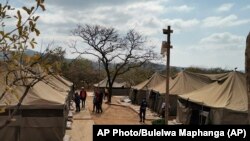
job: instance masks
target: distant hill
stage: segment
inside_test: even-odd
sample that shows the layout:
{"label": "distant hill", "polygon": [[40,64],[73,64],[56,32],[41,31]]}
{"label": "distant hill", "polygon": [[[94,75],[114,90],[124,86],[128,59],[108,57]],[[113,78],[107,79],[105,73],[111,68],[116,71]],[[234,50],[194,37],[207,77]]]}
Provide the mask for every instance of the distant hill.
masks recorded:
{"label": "distant hill", "polygon": [[26,55],[33,56],[35,54],[40,53],[38,52],[33,50],[27,49],[25,52]]}
{"label": "distant hill", "polygon": [[[29,56],[33,56],[35,54],[39,52],[33,50],[27,49],[25,52],[25,54]],[[2,58],[4,57],[2,52],[0,52],[0,60],[4,59]]]}
{"label": "distant hill", "polygon": [[[163,73],[166,69],[166,65],[162,64],[152,63],[153,62],[150,62],[146,63],[141,67],[145,68],[149,68],[153,70],[155,72],[159,72]],[[34,56],[32,55],[36,54],[40,52],[32,50],[31,49],[27,49],[25,52],[25,54],[29,56]],[[188,68],[176,66],[171,66],[171,68],[173,68],[178,72],[184,69],[188,69],[188,70],[193,72],[194,71],[195,73],[195,70],[190,70],[189,66]],[[99,67],[99,63],[95,61],[89,60],[90,61],[91,61],[95,69],[98,69]],[[66,59],[64,60],[68,63],[69,63],[75,59],[64,58]],[[197,67],[198,69],[202,69],[204,70],[208,69],[209,71],[209,69],[213,70],[215,68],[201,68]],[[0,60],[4,59],[3,58],[3,54],[4,53],[0,52]],[[245,72],[241,70],[240,70],[238,71]],[[223,68],[222,71],[224,71]],[[111,66],[113,65],[112,63]],[[194,68],[196,69],[195,66]],[[102,65],[101,66],[102,68]]]}
{"label": "distant hill", "polygon": [[[153,72],[162,72],[166,70],[166,65],[160,64],[150,62],[145,64],[144,65],[143,67],[147,68],[148,67],[152,69],[153,70],[155,71]],[[184,68],[182,67],[174,66],[170,66],[172,70],[172,68],[174,68],[178,71],[180,71]]]}

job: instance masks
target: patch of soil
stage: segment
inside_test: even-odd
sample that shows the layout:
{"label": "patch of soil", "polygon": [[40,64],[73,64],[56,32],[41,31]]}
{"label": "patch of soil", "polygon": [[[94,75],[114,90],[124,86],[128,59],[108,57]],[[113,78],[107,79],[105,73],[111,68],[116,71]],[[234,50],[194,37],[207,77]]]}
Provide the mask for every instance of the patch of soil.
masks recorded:
{"label": "patch of soil", "polygon": [[[113,105],[107,104],[106,105],[105,100],[102,105],[103,111],[102,113],[98,113],[92,112],[93,102],[93,97],[91,96],[89,96],[86,101],[89,109],[88,110],[90,111],[92,119],[94,120],[95,124],[100,124],[119,125],[138,125],[143,124],[139,122],[139,115],[134,110],[129,108],[129,107],[117,105]],[[116,97],[112,97],[112,103],[116,103],[117,99],[118,100],[120,99]],[[146,124],[151,124],[151,121],[147,121],[146,119]]]}

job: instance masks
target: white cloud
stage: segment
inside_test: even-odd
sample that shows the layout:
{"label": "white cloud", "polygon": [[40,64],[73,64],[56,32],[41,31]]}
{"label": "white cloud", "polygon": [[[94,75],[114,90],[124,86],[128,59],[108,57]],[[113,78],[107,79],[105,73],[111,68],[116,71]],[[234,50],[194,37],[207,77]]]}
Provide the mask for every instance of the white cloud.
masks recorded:
{"label": "white cloud", "polygon": [[250,9],[250,5],[247,5],[241,9],[245,10],[249,10]]}
{"label": "white cloud", "polygon": [[55,25],[59,24],[63,24],[71,22],[73,22],[77,23],[77,20],[73,18],[69,17],[64,17],[64,12],[60,11],[57,11],[57,13],[47,13],[43,14],[43,15],[40,19],[40,21],[44,23],[44,24],[48,24],[50,25],[54,24]]}
{"label": "white cloud", "polygon": [[[167,11],[188,12],[195,9],[186,5],[176,6],[167,8],[163,6],[169,0],[160,0],[156,1],[152,0],[142,0],[140,1],[130,1],[130,3],[125,2],[120,5],[115,4],[111,4],[107,5],[105,4],[100,6],[94,2],[92,3],[94,4],[88,3],[88,5],[98,5],[95,7],[86,7],[82,10],[77,9],[79,8],[65,10],[65,6],[61,4],[48,7],[48,9],[52,9],[47,13],[45,15],[41,21],[47,24],[64,24],[65,26],[75,24],[81,23],[83,24],[88,23],[95,24],[99,24],[107,26],[119,27],[119,29],[123,30],[137,27],[136,28],[140,30],[145,29],[146,34],[149,35],[156,33],[155,28],[162,28],[163,24],[159,18],[161,14]],[[108,3],[112,3],[112,0],[109,0]],[[57,9],[56,11],[52,10]]]}
{"label": "white cloud", "polygon": [[178,31],[188,30],[199,25],[200,21],[196,19],[185,20],[181,19],[165,19],[162,21],[168,25],[170,25],[176,30],[174,31],[180,32]]}
{"label": "white cloud", "polygon": [[210,36],[203,38],[200,40],[200,44],[202,47],[202,49],[234,49],[232,50],[238,49],[242,47],[244,47],[245,41],[245,37],[232,34],[228,32],[223,32],[225,33],[215,33],[210,35]]}
{"label": "white cloud", "polygon": [[[95,2],[87,2],[77,1],[74,3],[69,4],[67,1],[58,2],[58,5],[52,4],[46,6],[46,12],[41,15],[40,21],[43,25],[43,28],[48,32],[62,34],[70,34],[69,29],[73,29],[76,24],[98,24],[106,26],[111,26],[123,32],[129,29],[135,29],[144,35],[151,36],[155,35],[160,32],[164,25],[165,21],[163,22],[160,17],[164,12],[189,12],[195,8],[185,5],[167,7],[163,6],[169,1],[167,0],[157,0],[159,1],[151,0],[144,0],[136,1],[128,0],[118,5],[114,0],[108,0],[106,4],[100,5]],[[181,19],[177,19],[171,22],[180,30],[183,30],[183,28],[188,28],[200,21],[195,19],[185,21]],[[87,4],[88,6],[85,5],[81,10],[79,6],[73,6],[78,4],[82,5]],[[65,5],[69,5],[68,7]],[[53,9],[57,9],[56,11]],[[60,30],[57,29],[60,28]]]}
{"label": "white cloud", "polygon": [[[243,4],[246,2],[232,3],[228,2],[217,7],[213,4],[208,4],[200,1],[194,4],[184,1],[154,0],[125,0],[121,1],[117,0],[74,0],[73,2],[68,0],[53,0],[49,1],[45,1],[46,11],[37,13],[40,17],[37,25],[41,32],[41,34],[36,41],[45,43],[52,41],[64,47],[68,45],[64,43],[70,39],[71,39],[70,32],[72,30],[76,27],[76,24],[96,24],[114,27],[119,30],[119,33],[123,34],[130,29],[134,29],[147,36],[149,43],[146,45],[153,45],[157,47],[161,46],[161,42],[167,38],[162,33],[162,28],[166,28],[167,25],[171,25],[174,30],[172,41],[174,47],[171,51],[172,65],[184,66],[208,64],[209,66],[225,66],[223,65],[234,66],[241,65],[244,53],[245,39],[241,34],[235,35],[229,32],[233,30],[241,30],[247,32],[249,30],[247,25],[250,24],[250,18],[247,19],[247,12],[250,8],[249,4]],[[201,19],[201,17],[208,16],[210,11],[215,9],[218,15]],[[17,7],[27,3],[26,1],[20,0],[12,1],[9,2],[15,2]],[[242,7],[241,11],[237,11],[238,15],[234,14],[232,10],[237,7]],[[197,11],[196,6],[204,8],[200,11]],[[231,28],[220,28],[223,27],[231,27],[233,26],[238,26]],[[206,37],[200,37],[200,35],[205,35],[209,35]],[[67,55],[72,57],[72,52]],[[221,32],[223,33],[215,33],[215,31]],[[155,52],[160,52],[159,48]],[[214,27],[212,29],[206,27]],[[218,13],[224,11],[225,13]],[[223,15],[226,13],[229,15]],[[244,19],[240,17],[246,17]],[[228,31],[223,31],[225,29]]]}
{"label": "white cloud", "polygon": [[226,3],[224,4],[223,4],[218,8],[217,9],[218,12],[222,12],[229,11],[231,10],[231,8],[235,5],[231,3]]}
{"label": "white cloud", "polygon": [[[241,70],[243,69],[244,63],[245,38],[245,37],[239,35],[235,35],[231,33],[227,32],[222,32],[224,33],[214,33],[206,37],[202,38],[198,44],[189,45],[191,44],[189,44],[185,46],[186,50],[182,57],[186,64],[188,64],[187,66],[193,65],[196,66],[211,68],[212,67],[218,67],[228,69],[234,69],[232,68],[237,67]],[[183,66],[183,62],[180,61],[179,64]],[[176,56],[180,56],[180,54]]]}
{"label": "white cloud", "polygon": [[162,22],[160,20],[159,15],[163,12],[164,12],[163,8],[164,8],[161,2],[165,2],[163,1],[139,1],[134,3],[122,5],[112,6],[106,6],[98,7],[90,9],[86,9],[82,11],[77,14],[72,13],[70,17],[74,16],[75,18],[79,19],[78,22],[83,24],[88,23],[91,21],[91,24],[99,24],[107,26],[112,26],[123,32],[128,30],[129,29],[135,29],[145,35],[150,36],[158,32],[157,29],[161,29],[163,26]]}
{"label": "white cloud", "polygon": [[[122,33],[126,32],[130,29],[134,29],[139,32],[143,35],[149,37],[149,39],[154,35],[161,32],[163,25],[158,16],[164,12],[162,3],[160,2],[165,2],[166,0],[156,1],[148,1],[137,1],[132,3],[120,5],[108,5],[93,7],[87,7],[83,10],[73,9],[65,11],[65,7],[54,5],[48,5],[46,12],[41,14],[42,29],[47,29],[41,31],[46,32],[47,35],[43,34],[41,40],[45,41],[49,41],[53,40],[55,43],[59,43],[63,44],[62,41],[66,41],[70,34],[70,30],[73,30],[77,24],[98,24],[106,26],[111,26],[116,28]],[[150,45],[157,44],[151,41]],[[53,9],[57,9],[56,11]]]}
{"label": "white cloud", "polygon": [[[177,56],[172,57],[171,63],[179,64],[177,65],[180,66],[196,66],[201,67],[212,68],[219,67],[225,69],[233,69],[237,66],[239,70],[243,70],[244,68],[244,49],[233,49],[235,50],[229,49],[224,49],[226,48],[220,49],[207,49],[202,47],[201,45],[199,50],[196,49],[196,50],[193,49],[184,53],[186,53],[185,55],[181,49],[180,52],[182,52],[175,55]],[[181,59],[173,59],[175,58],[179,58],[181,55]],[[171,52],[173,53],[176,51],[174,50]]]}
{"label": "white cloud", "polygon": [[205,18],[202,22],[204,27],[224,27],[233,26],[237,26],[245,24],[250,23],[250,20],[248,19],[246,20],[245,18],[244,20],[238,19],[239,18],[235,15],[230,15],[226,17],[217,17],[219,16],[209,17]]}
{"label": "white cloud", "polygon": [[139,2],[127,5],[124,9],[125,10],[128,12],[140,11],[153,12],[163,12],[164,8],[162,4],[161,5],[160,1],[147,1],[149,2],[142,1],[144,2]]}
{"label": "white cloud", "polygon": [[189,12],[195,9],[193,8],[195,7],[191,7],[186,5],[183,5],[179,6],[175,6],[167,8],[166,7],[167,11],[181,12]]}

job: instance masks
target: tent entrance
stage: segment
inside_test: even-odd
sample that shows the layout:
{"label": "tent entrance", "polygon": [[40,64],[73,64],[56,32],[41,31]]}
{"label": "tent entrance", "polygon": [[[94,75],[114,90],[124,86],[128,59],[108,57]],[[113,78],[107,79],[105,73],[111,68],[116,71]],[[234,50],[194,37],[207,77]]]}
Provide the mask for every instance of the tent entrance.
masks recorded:
{"label": "tent entrance", "polygon": [[195,109],[197,110],[192,110],[191,114],[190,123],[188,124],[193,125],[199,125],[199,110]]}
{"label": "tent entrance", "polygon": [[205,106],[200,105],[190,102],[189,101],[189,106],[192,110],[191,111],[191,115],[189,124],[192,125],[202,125],[209,124],[209,116],[210,108]]}

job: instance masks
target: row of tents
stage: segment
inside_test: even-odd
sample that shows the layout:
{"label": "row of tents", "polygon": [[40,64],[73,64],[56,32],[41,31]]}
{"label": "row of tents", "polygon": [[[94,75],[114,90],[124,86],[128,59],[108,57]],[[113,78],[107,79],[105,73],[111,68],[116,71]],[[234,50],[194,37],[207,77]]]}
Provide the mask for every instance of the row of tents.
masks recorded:
{"label": "row of tents", "polygon": [[[115,96],[125,96],[129,93],[130,89],[130,85],[126,82],[125,82],[121,79],[117,78],[114,82],[112,86],[112,94]],[[108,79],[107,77],[105,78],[99,82],[93,85],[95,89],[96,88],[99,88],[104,92],[107,87],[109,87],[108,83]]]}
{"label": "row of tents", "polygon": [[[219,74],[207,74],[193,73],[185,71],[181,71],[175,76],[170,78],[169,83],[169,116],[176,116],[176,121],[185,124],[247,124],[247,116],[248,106],[245,75],[243,73],[234,71],[234,72],[225,73]],[[137,85],[133,87],[131,92],[129,96],[131,100],[134,104],[139,104],[143,98],[146,98],[149,104],[149,108],[156,112],[160,113],[162,104],[165,100],[166,86],[166,77],[158,73],[154,73],[152,77]]]}
{"label": "row of tents", "polygon": [[[26,141],[31,140],[35,136],[37,141],[45,141],[49,140],[58,141],[62,141],[65,134],[66,128],[67,119],[68,115],[71,97],[73,93],[73,84],[64,78],[59,75],[48,75],[41,81],[40,81],[32,87],[23,101],[20,108],[14,116],[12,122],[2,129],[0,129],[0,140],[17,141]],[[3,98],[1,98],[0,103],[0,108],[3,110],[0,114],[0,124],[2,125],[6,120],[14,109],[15,109],[20,97],[23,95],[25,88],[20,86],[15,88],[14,92],[11,94],[5,94]],[[4,77],[0,75],[0,94],[3,94],[5,87],[4,82],[3,84]]]}

